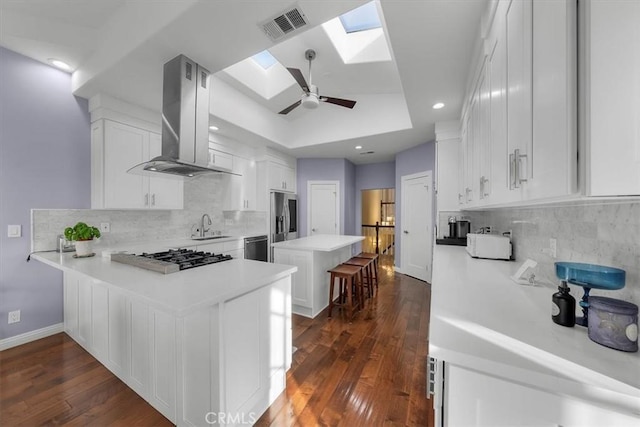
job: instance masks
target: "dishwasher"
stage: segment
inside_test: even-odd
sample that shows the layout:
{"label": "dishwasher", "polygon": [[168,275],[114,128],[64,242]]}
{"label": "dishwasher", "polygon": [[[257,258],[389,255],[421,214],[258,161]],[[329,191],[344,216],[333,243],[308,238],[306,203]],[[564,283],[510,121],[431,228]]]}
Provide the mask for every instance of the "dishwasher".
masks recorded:
{"label": "dishwasher", "polygon": [[245,259],[262,261],[267,262],[268,260],[267,256],[268,252],[268,239],[267,235],[262,235],[264,236],[259,236],[247,238],[244,239],[244,257]]}

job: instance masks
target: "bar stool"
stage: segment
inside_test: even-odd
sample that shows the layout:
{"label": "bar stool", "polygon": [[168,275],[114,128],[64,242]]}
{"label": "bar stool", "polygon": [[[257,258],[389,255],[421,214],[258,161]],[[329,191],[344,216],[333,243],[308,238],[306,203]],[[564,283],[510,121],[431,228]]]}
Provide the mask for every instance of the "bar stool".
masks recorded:
{"label": "bar stool", "polygon": [[355,256],[355,258],[361,258],[368,259],[373,261],[373,281],[375,285],[376,290],[378,289],[379,277],[379,265],[378,261],[379,255],[374,253],[369,253],[363,252]]}
{"label": "bar stool", "polygon": [[[368,297],[371,298],[375,293],[373,286],[373,259],[369,259],[360,257],[354,257],[344,262],[344,264],[351,265],[359,266],[364,274],[360,273],[362,274],[361,280],[363,284],[363,288],[366,287],[367,289]],[[364,308],[364,300],[362,300],[361,303]]]}
{"label": "bar stool", "polygon": [[[354,308],[361,306],[360,290],[362,286],[361,277],[361,268],[357,266],[341,264],[328,271],[330,274],[329,299],[329,306],[328,317],[331,318],[333,306],[336,305],[344,307],[346,306],[349,310],[350,319],[353,319]],[[335,278],[339,278],[339,304],[334,301]]]}

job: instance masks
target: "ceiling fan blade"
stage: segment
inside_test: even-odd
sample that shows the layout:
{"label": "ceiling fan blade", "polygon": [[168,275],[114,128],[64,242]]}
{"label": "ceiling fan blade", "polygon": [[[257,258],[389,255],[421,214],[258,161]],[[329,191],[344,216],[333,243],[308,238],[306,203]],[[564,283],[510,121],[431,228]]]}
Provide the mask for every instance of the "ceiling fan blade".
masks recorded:
{"label": "ceiling fan blade", "polygon": [[295,68],[287,68],[287,69],[294,78],[296,81],[298,83],[305,93],[309,93],[309,87],[302,73],[299,69]]}
{"label": "ceiling fan blade", "polygon": [[298,101],[294,103],[286,108],[279,112],[279,114],[285,115],[297,107],[301,104],[301,100],[298,100]]}
{"label": "ceiling fan blade", "polygon": [[333,104],[352,109],[355,105],[356,101],[344,99],[329,97],[324,96],[320,96],[320,101],[321,101]]}

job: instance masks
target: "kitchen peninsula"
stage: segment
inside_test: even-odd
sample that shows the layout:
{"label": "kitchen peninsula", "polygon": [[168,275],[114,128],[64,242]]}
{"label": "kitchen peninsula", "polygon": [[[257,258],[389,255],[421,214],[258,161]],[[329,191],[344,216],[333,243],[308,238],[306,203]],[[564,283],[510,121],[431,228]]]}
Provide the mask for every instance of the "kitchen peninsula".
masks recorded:
{"label": "kitchen peninsula", "polygon": [[108,257],[75,259],[72,254],[40,253],[32,257],[64,272],[64,328],[66,333],[172,422],[178,425],[203,425],[221,415],[239,417],[248,422],[256,420],[285,388],[286,371],[290,368],[292,351],[290,286],[295,267],[238,259],[181,271],[166,275],[110,261]]}
{"label": "kitchen peninsula", "polygon": [[275,263],[297,266],[298,271],[292,275],[292,309],[293,313],[312,318],[318,315],[329,304],[329,275],[326,271],[349,259],[353,255],[352,248],[354,244],[364,240],[364,236],[336,235],[314,235],[293,240],[273,243]]}

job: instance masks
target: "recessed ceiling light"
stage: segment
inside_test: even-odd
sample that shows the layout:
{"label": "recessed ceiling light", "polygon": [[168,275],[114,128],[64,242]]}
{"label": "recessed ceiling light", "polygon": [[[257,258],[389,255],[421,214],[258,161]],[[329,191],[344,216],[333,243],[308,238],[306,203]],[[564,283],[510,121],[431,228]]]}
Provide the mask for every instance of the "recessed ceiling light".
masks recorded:
{"label": "recessed ceiling light", "polygon": [[54,66],[64,71],[70,72],[72,69],[70,65],[63,61],[54,58],[50,58],[49,57],[48,62]]}
{"label": "recessed ceiling light", "polygon": [[216,126],[212,125],[210,127],[209,125],[209,130],[214,131],[216,131],[220,129]]}
{"label": "recessed ceiling light", "polygon": [[445,105],[445,104],[441,102],[437,102],[439,103],[434,104],[432,108],[435,109],[442,109]]}
{"label": "recessed ceiling light", "polygon": [[359,146],[355,146],[355,149],[358,150],[362,149],[362,146],[358,145]]}

